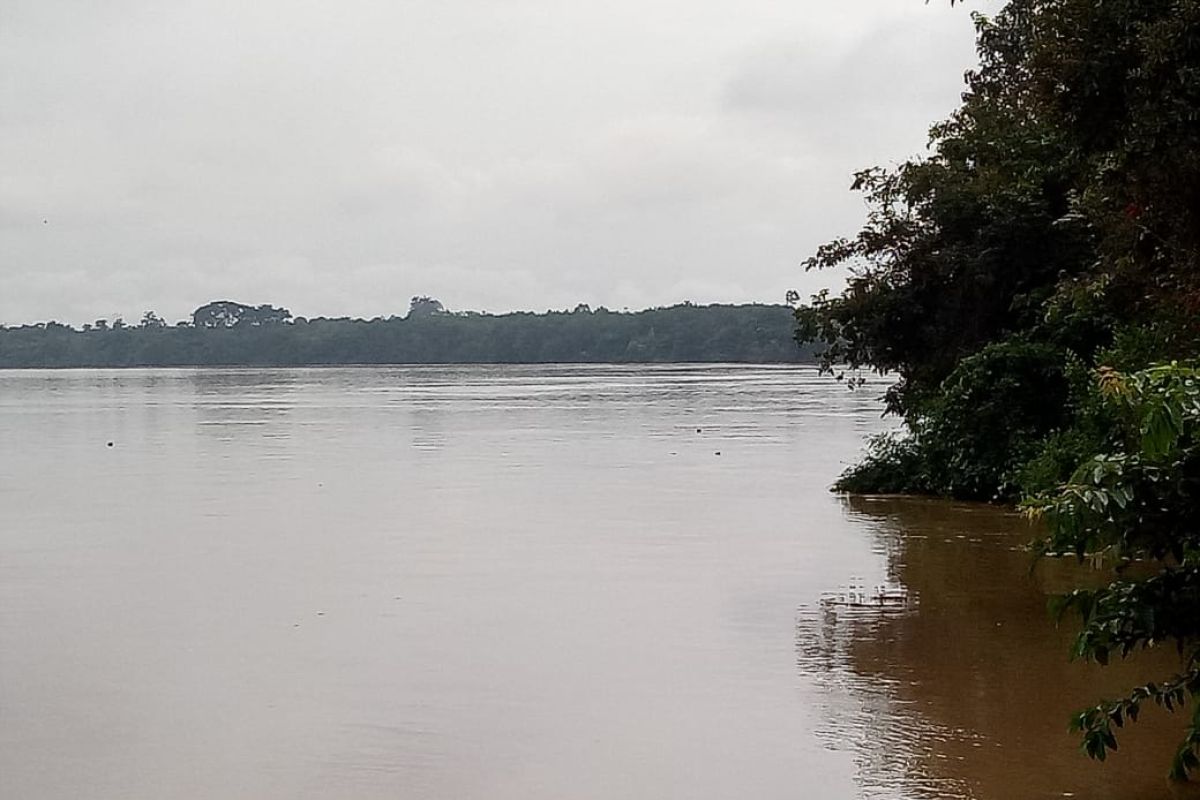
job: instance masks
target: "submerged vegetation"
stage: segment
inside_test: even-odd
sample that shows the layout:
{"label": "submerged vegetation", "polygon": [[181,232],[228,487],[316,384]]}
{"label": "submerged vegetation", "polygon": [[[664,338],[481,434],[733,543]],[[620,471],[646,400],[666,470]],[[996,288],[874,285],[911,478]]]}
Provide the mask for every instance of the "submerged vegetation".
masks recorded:
{"label": "submerged vegetation", "polygon": [[0,367],[125,367],[130,366],[285,365],[422,363],[793,362],[804,360],[812,352],[795,348],[790,308],[780,305],[679,305],[636,312],[616,312],[579,305],[572,311],[494,315],[472,312],[449,312],[434,298],[413,297],[407,316],[371,319],[294,318],[286,308],[218,301],[197,308],[190,320],[171,325],[149,311],[136,326],[102,319],[78,329],[55,322],[0,328]]}
{"label": "submerged vegetation", "polygon": [[869,219],[857,236],[828,243],[806,263],[809,270],[848,265],[852,275],[840,295],[820,294],[796,312],[800,340],[821,343],[826,368],[870,368],[899,377],[884,398],[887,410],[904,418],[902,435],[873,439],[865,459],[842,476],[836,488],[854,492],[906,492],[1005,502],[1022,500],[1049,524],[1040,552],[1102,558],[1113,570],[1113,581],[1102,589],[1070,593],[1061,605],[1083,620],[1075,655],[1099,661],[1170,642],[1183,657],[1180,675],[1081,713],[1074,722],[1088,754],[1099,759],[1118,745],[1114,734],[1148,699],[1170,709],[1191,702],[1193,720],[1171,770],[1179,778],[1200,766],[1200,376],[1195,367],[1200,347],[1200,3],[1195,0],[1012,0],[993,18],[976,15],[980,68],[969,73],[961,107],[932,130],[929,156],[889,170],[866,169],[853,182],[870,203]]}

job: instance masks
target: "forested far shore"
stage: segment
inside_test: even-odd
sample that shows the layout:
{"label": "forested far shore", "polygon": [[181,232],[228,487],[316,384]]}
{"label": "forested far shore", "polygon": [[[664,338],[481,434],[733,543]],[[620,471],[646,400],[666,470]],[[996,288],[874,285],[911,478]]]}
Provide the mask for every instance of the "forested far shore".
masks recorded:
{"label": "forested far shore", "polygon": [[436,299],[416,297],[405,315],[369,319],[293,317],[286,309],[268,305],[254,306],[220,300],[197,308],[190,320],[170,324],[151,311],[136,324],[104,319],[78,328],[57,322],[0,327],[0,368],[134,367],[228,365],[277,366],[349,364],[715,362],[792,363],[812,360],[812,349],[795,343],[792,310],[785,305],[680,305],[629,312],[580,305],[571,311],[517,312],[496,315],[476,312],[448,312]]}

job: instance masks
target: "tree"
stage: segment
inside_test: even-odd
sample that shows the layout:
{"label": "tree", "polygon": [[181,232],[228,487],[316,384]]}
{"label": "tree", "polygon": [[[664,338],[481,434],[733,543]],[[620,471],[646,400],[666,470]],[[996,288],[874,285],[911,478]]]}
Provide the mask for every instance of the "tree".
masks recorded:
{"label": "tree", "polygon": [[[1200,353],[1200,0],[1011,0],[993,19],[975,15],[980,67],[969,73],[962,105],[948,120],[932,127],[930,155],[889,170],[865,169],[853,181],[869,202],[868,222],[858,234],[820,247],[806,268],[850,267],[850,278],[840,294],[821,293],[796,311],[799,339],[822,343],[824,367],[867,367],[897,375],[885,407],[905,419],[906,436],[876,440],[863,463],[843,476],[839,488],[863,491],[904,490],[1012,501],[1023,495],[1050,528],[1043,551],[1103,556],[1118,569],[1108,586],[1067,594],[1062,607],[1078,612],[1083,624],[1075,654],[1102,662],[1141,647],[1172,641],[1185,658],[1180,676],[1083,712],[1074,720],[1089,754],[1100,759],[1117,744],[1112,730],[1135,717],[1149,698],[1170,709],[1197,696],[1200,619],[1200,536],[1195,529],[1200,500],[1195,357]],[[1194,710],[1191,729],[1172,766],[1177,777],[1200,765],[1200,711]],[[1159,574],[1140,580],[1131,564],[1157,564]]]}
{"label": "tree", "polygon": [[138,327],[154,329],[162,328],[166,326],[166,322],[152,310],[147,310],[143,315]]}
{"label": "tree", "polygon": [[408,314],[408,318],[413,319],[427,317],[435,315],[444,314],[446,310],[441,302],[429,296],[413,296],[411,300]]}
{"label": "tree", "polygon": [[[931,131],[931,155],[891,170],[867,169],[857,175],[852,188],[865,192],[870,208],[866,226],[854,237],[830,241],[805,262],[808,270],[847,265],[852,271],[844,292],[819,294],[797,311],[799,339],[823,343],[825,367],[843,364],[896,374],[898,379],[887,395],[887,410],[904,416],[915,433],[926,415],[939,408],[947,380],[965,358],[1008,341],[1055,349],[1065,377],[1068,363],[1099,364],[1102,359],[1133,369],[1161,359],[1188,357],[1200,340],[1200,123],[1200,1],[1012,0],[993,20],[976,15],[980,68],[968,74],[962,107]],[[1020,424],[1034,442],[1055,433],[1035,417]],[[1063,392],[1042,397],[1042,403],[1064,405],[1071,399]],[[995,492],[1012,498],[1017,487],[996,485]],[[956,427],[966,430],[974,421],[968,415]],[[990,498],[993,491],[964,495]],[[917,440],[918,454],[930,442]]]}
{"label": "tree", "polygon": [[240,325],[259,326],[281,324],[291,319],[291,312],[285,308],[264,304],[256,307],[232,301],[215,301],[199,307],[192,313],[192,322],[195,327],[204,328],[230,328]]}
{"label": "tree", "polygon": [[[1070,555],[1103,559],[1117,570],[1117,579],[1098,589],[1077,589],[1057,601],[1058,612],[1075,611],[1082,622],[1073,655],[1105,665],[1113,655],[1126,657],[1136,650],[1174,643],[1183,661],[1178,675],[1133,689],[1125,698],[1101,703],[1078,714],[1071,726],[1082,733],[1085,753],[1100,760],[1118,746],[1113,730],[1137,719],[1142,705],[1150,701],[1171,711],[1189,701],[1193,704],[1189,728],[1172,763],[1171,776],[1181,779],[1200,766],[1200,606],[1200,368],[1173,363],[1128,374],[1105,368],[1098,371],[1100,393],[1114,410],[1115,434],[1111,444],[1082,463],[1067,483],[1026,501],[1031,513],[1046,520],[1050,533],[1038,544],[1041,555]],[[1145,578],[1132,569],[1134,564],[1157,564],[1157,572]]]}
{"label": "tree", "polygon": [[242,316],[250,307],[231,301],[214,301],[199,307],[192,312],[192,322],[195,327],[208,328],[233,327],[239,322]]}
{"label": "tree", "polygon": [[273,306],[269,304],[261,304],[243,315],[243,320],[255,326],[264,325],[274,325],[286,323],[292,318],[291,312],[286,308]]}

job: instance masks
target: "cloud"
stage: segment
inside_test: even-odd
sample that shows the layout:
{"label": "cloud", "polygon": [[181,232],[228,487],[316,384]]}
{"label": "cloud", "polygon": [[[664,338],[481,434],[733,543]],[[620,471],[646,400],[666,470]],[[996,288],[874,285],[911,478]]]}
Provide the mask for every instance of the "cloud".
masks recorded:
{"label": "cloud", "polygon": [[830,155],[857,155],[864,164],[918,153],[926,142],[926,133],[931,123],[945,118],[954,108],[963,89],[963,71],[972,60],[972,40],[962,34],[962,19],[946,18],[931,26],[929,19],[909,17],[867,29],[846,46],[832,47],[815,42],[775,41],[749,54],[724,87],[722,102],[731,113],[743,114],[761,124],[779,126],[817,150]]}
{"label": "cloud", "polygon": [[805,292],[838,277],[803,275],[796,266],[822,240],[853,230],[862,217],[861,201],[846,191],[852,170],[918,152],[928,124],[954,106],[962,70],[971,64],[970,20],[960,11],[892,0],[848,4],[662,0],[656,3],[447,0],[232,3],[156,3],[128,0],[99,4],[12,0],[0,30],[0,153],[5,179],[0,185],[0,323],[56,318],[76,323],[119,312],[132,319],[149,307],[175,319],[213,297],[280,303],[306,315],[402,313],[413,293],[436,294],[452,308],[512,309],[599,305],[639,307],[680,301],[775,301],[793,285]]}

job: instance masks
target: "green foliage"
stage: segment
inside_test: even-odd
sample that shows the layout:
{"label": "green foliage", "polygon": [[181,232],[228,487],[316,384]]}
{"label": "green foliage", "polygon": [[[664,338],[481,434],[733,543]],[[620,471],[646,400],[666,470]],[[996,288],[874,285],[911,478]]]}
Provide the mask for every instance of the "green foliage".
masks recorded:
{"label": "green foliage", "polygon": [[[1149,698],[1169,709],[1194,699],[1197,683],[1196,633],[1200,616],[1196,522],[1200,517],[1200,450],[1195,368],[1162,362],[1190,362],[1200,354],[1200,0],[1010,0],[993,19],[975,15],[980,68],[969,73],[961,108],[931,131],[929,155],[888,170],[864,170],[852,186],[865,194],[870,214],[861,232],[818,248],[807,268],[845,267],[851,275],[843,292],[819,294],[796,311],[798,338],[821,345],[823,366],[867,367],[897,376],[885,407],[904,418],[908,436],[873,443],[864,462],[844,475],[837,488],[858,491],[908,491],[1002,500],[1024,491],[1051,528],[1042,550],[1106,559],[1122,572],[1108,587],[1071,594],[1063,603],[1084,621],[1076,654],[1099,661],[1171,640],[1185,658],[1180,676],[1083,713],[1074,721],[1088,754],[1100,759],[1117,744],[1113,733]],[[1196,716],[1174,763],[1178,776],[1200,766],[1200,716]],[[1141,581],[1128,576],[1149,561],[1161,574]],[[1100,384],[1080,378],[1103,364]]]}
{"label": "green foliage", "polygon": [[[1059,599],[1057,612],[1076,612],[1083,626],[1074,646],[1074,656],[1106,664],[1113,655],[1124,657],[1135,651],[1171,642],[1183,657],[1182,673],[1166,683],[1138,688],[1121,700],[1107,701],[1080,714],[1072,723],[1082,734],[1085,753],[1100,760],[1117,745],[1112,729],[1137,716],[1140,705],[1149,698],[1169,710],[1195,700],[1200,689],[1200,512],[1200,368],[1172,363],[1126,375],[1106,367],[1097,371],[1099,392],[1112,409],[1117,433],[1111,446],[1083,461],[1067,483],[1029,499],[1026,508],[1046,521],[1049,535],[1039,543],[1039,553],[1101,559],[1117,567],[1119,578],[1098,589],[1078,589]],[[1200,715],[1194,712],[1190,729],[1174,761],[1172,774],[1182,778],[1200,763]],[[1157,564],[1158,571],[1148,577],[1127,577],[1131,565]]]}
{"label": "green foliage", "polygon": [[863,459],[843,473],[834,485],[835,491],[857,494],[872,493],[894,494],[917,493],[930,493],[932,489],[920,451],[911,437],[894,434],[879,434],[868,439],[867,454]]}
{"label": "green foliage", "polygon": [[1068,411],[1069,383],[1064,367],[1064,354],[1053,346],[1016,339],[987,346],[962,360],[937,388],[923,397],[908,396],[907,436],[873,438],[864,461],[847,471],[835,485],[835,490],[856,493],[926,493],[965,499],[999,500],[1016,497],[1022,468],[1036,454],[1046,437],[1066,422]]}
{"label": "green foliage", "polygon": [[408,316],[372,319],[293,319],[286,309],[220,301],[197,308],[193,323],[167,327],[149,311],[139,327],[117,329],[106,324],[78,330],[56,322],[0,329],[0,367],[378,364],[403,363],[689,362],[797,362],[811,356],[793,340],[790,308],[781,305],[697,306],[687,304],[632,313],[578,308],[574,311],[496,315],[448,312],[432,298],[414,298]]}
{"label": "green foliage", "polygon": [[[195,327],[208,328],[231,328],[239,325],[250,326],[272,325],[286,322],[292,317],[289,310],[265,304],[255,307],[231,301],[214,301],[198,308],[192,313],[192,323]],[[148,317],[153,316],[153,312],[147,312]]]}
{"label": "green foliage", "polygon": [[[1122,728],[1126,722],[1136,722],[1142,706],[1148,701],[1169,711],[1181,708],[1200,691],[1200,667],[1193,666],[1174,678],[1158,684],[1152,682],[1135,688],[1125,697],[1115,700],[1107,700],[1080,712],[1072,718],[1070,728],[1082,736],[1082,749],[1090,757],[1100,761],[1106,760],[1108,751],[1119,749],[1113,728]],[[1175,780],[1186,780],[1200,765],[1200,705],[1194,704],[1189,727],[1172,760],[1169,776]]]}
{"label": "green foliage", "polygon": [[900,377],[887,403],[890,411],[907,415],[917,398],[930,396],[964,357],[1018,334],[1055,345],[1089,362],[1110,344],[1116,327],[1149,325],[1164,315],[1188,320],[1176,342],[1183,349],[1195,346],[1200,305],[1200,31],[1200,0],[1092,2],[1088,0],[1013,0],[993,19],[976,16],[981,67],[968,74],[963,104],[951,117],[931,130],[931,155],[890,170],[870,169],[857,174],[852,188],[864,192],[870,209],[866,226],[854,237],[829,242],[805,263],[808,269],[848,266],[851,278],[840,295],[820,294],[796,311],[799,337],[823,345],[825,362],[871,367]]}
{"label": "green foliage", "polygon": [[1068,353],[1064,374],[1067,384],[1067,395],[1062,412],[1063,425],[1055,428],[1032,448],[1033,455],[1016,469],[1016,481],[1020,496],[1026,497],[1052,489],[1067,481],[1080,464],[1112,443],[1116,426],[1114,410],[1101,394],[1094,379],[1093,371],[1074,355]]}
{"label": "green foliage", "polygon": [[1036,494],[1054,487],[1066,481],[1080,463],[1094,453],[1103,439],[1103,433],[1079,425],[1052,432],[1043,440],[1035,455],[1018,467],[1015,479],[1022,495]]}
{"label": "green foliage", "polygon": [[411,298],[408,315],[411,318],[416,318],[446,313],[445,307],[440,301],[428,296],[415,296]]}
{"label": "green foliage", "polygon": [[963,359],[930,397],[917,404],[909,419],[932,479],[934,493],[964,498],[994,500],[1015,496],[1015,472],[1033,455],[1039,442],[1051,431],[1064,423],[1068,392],[1063,353],[1052,346],[1013,340],[987,346]]}
{"label": "green foliage", "polygon": [[848,265],[852,274],[840,296],[818,295],[796,312],[801,339],[823,343],[827,360],[897,373],[901,379],[891,397],[890,410],[906,413],[910,396],[932,393],[962,358],[1038,323],[1042,304],[1062,278],[1080,273],[1094,258],[1091,249],[1093,234],[1072,208],[1072,188],[1077,167],[1064,132],[1038,116],[1013,81],[1029,48],[1030,29],[1021,15],[1013,13],[994,23],[979,19],[981,70],[970,74],[965,104],[950,120],[932,129],[932,155],[888,171],[873,169],[858,173],[852,188],[864,192],[870,209],[867,224],[856,237],[828,243],[805,263],[808,270]]}

